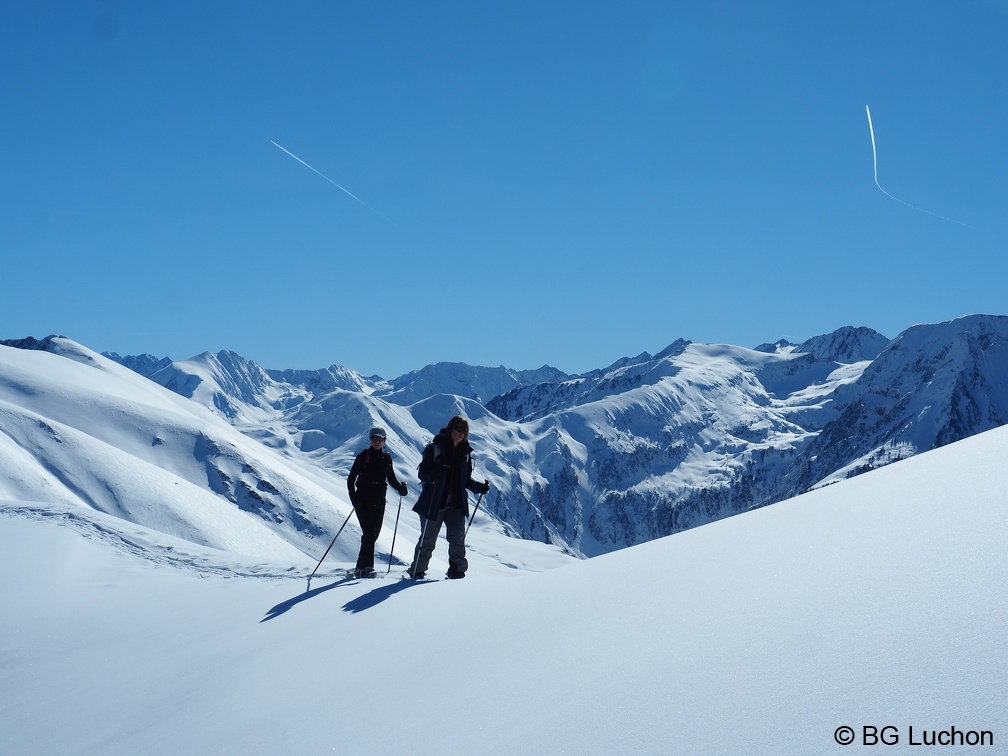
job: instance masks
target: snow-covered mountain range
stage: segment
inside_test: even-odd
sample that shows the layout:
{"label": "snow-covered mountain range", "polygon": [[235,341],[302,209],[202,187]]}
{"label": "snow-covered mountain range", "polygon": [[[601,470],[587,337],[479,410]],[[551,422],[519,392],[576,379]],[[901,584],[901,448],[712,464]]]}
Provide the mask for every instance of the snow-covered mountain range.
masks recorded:
{"label": "snow-covered mountain range", "polygon": [[[5,342],[0,348],[0,499],[65,502],[90,507],[208,546],[244,537],[252,549],[259,531],[271,533],[271,548],[315,554],[349,511],[343,479],[371,424],[383,424],[401,477],[412,482],[421,449],[454,413],[465,414],[471,423],[477,475],[491,481],[483,530],[551,544],[572,555],[590,556],[657,538],[774,502],[1008,423],[1008,316],[975,315],[939,324],[913,326],[891,340],[868,328],[844,328],[797,345],[779,342],[754,348],[676,341],[656,354],[643,354],[582,375],[568,375],[548,366],[530,372],[441,362],[389,381],[337,366],[312,371],[268,370],[232,352],[206,353],[184,361],[142,356],[100,355],[60,337]],[[195,526],[186,513],[198,505],[219,512],[215,527]]]}

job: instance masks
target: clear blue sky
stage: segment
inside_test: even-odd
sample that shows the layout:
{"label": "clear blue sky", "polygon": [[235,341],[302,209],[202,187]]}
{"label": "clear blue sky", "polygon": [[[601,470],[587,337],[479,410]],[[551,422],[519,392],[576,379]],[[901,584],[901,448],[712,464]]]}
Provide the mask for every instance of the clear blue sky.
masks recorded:
{"label": "clear blue sky", "polygon": [[[557,0],[338,0],[249,3],[13,0],[5,5],[0,32],[0,247],[3,255],[0,338],[61,333],[100,351],[187,358],[205,350],[231,349],[270,368],[312,368],[338,364],[391,378],[439,360],[583,372],[684,338],[751,346],[783,337],[799,340],[847,325],[868,325],[891,337],[910,325],[976,313],[1008,314],[1008,0],[699,0],[692,2]],[[872,107],[881,186],[900,199],[960,223],[916,211],[885,196],[875,184],[865,105]],[[351,197],[270,143],[275,141],[355,196]]]}

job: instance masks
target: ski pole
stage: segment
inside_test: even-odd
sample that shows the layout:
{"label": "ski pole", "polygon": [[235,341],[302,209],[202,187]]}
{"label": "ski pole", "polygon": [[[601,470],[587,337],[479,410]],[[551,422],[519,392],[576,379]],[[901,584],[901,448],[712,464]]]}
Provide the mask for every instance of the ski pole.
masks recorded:
{"label": "ski pole", "polygon": [[314,576],[317,570],[321,565],[327,555],[345,526],[349,521],[350,517],[354,514],[354,510],[352,508],[351,511],[347,518],[334,537],[334,539],[326,550],[313,572],[308,577],[309,582],[313,575]]}
{"label": "ski pole", "polygon": [[464,535],[464,539],[466,536],[474,518],[484,494],[482,492],[478,498],[471,517],[467,526]]}
{"label": "ski pole", "polygon": [[420,539],[414,553],[414,558],[407,572],[411,579],[416,579],[416,565],[419,558],[420,551],[422,547],[427,529],[428,524],[430,520],[422,515],[420,515],[422,522]]}
{"label": "ski pole", "polygon": [[392,543],[389,556],[389,562],[387,571],[387,575],[390,573],[396,535],[399,516],[401,511],[402,499],[402,495],[400,495],[399,501],[399,505],[395,522]]}

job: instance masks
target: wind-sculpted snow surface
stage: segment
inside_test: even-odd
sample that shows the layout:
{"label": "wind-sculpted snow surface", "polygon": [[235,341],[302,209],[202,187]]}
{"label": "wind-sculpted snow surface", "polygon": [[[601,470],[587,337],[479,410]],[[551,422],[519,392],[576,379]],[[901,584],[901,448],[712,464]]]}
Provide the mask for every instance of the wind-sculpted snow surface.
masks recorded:
{"label": "wind-sculpted snow surface", "polygon": [[[5,754],[125,755],[226,754],[663,754],[766,756],[919,751],[909,744],[946,738],[955,730],[985,747],[944,747],[940,752],[1002,753],[1008,733],[1008,638],[1008,549],[1008,428],[1000,428],[788,501],[590,560],[564,559],[537,544],[474,532],[473,567],[462,581],[346,580],[331,567],[306,586],[309,560],[255,559],[193,545],[91,510],[0,500],[0,670],[0,740]],[[447,656],[431,656],[424,638],[451,639]],[[547,436],[541,451],[557,453]]]}
{"label": "wind-sculpted snow surface", "polygon": [[[386,426],[397,471],[411,486],[410,503],[418,490],[414,472],[423,447],[455,413],[470,418],[477,477],[492,483],[473,528],[545,542],[574,555],[593,556],[738,514],[1006,423],[1008,414],[1008,317],[975,315],[936,325],[913,326],[892,342],[868,328],[843,328],[795,346],[781,342],[754,349],[677,340],[656,355],[645,353],[576,377],[548,367],[529,372],[441,363],[390,381],[334,367],[319,371],[266,371],[232,353],[207,354],[160,369],[165,383],[193,400],[181,404],[213,422],[205,433],[202,419],[176,434],[158,432],[146,411],[104,412],[93,424],[108,436],[120,423],[131,429],[129,453],[160,466],[180,469],[183,478],[301,548],[315,552],[345,511],[343,479],[373,424]],[[58,356],[93,367],[77,401],[89,404],[87,391],[108,394],[113,364],[64,339],[53,338],[19,345],[50,361]],[[61,459],[39,465],[53,490],[112,512],[129,499],[115,486],[77,483],[86,465],[68,474]],[[37,399],[19,407],[39,413],[52,432],[36,425],[32,433],[41,449],[61,427],[74,402],[52,402],[46,379],[22,378]],[[40,485],[16,484],[23,446],[5,462],[8,484],[34,497]],[[305,477],[324,486],[323,497],[277,481]],[[389,511],[386,532],[395,524]]]}

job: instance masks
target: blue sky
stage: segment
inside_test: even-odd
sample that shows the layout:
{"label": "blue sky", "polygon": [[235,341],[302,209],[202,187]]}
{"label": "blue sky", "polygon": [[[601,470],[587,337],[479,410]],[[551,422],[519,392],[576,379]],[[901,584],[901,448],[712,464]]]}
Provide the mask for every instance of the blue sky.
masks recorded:
{"label": "blue sky", "polygon": [[[439,360],[582,372],[683,339],[750,346],[784,337],[796,341],[846,325],[870,326],[891,337],[908,326],[980,312],[1006,315],[1008,203],[1008,0],[803,0],[666,2],[342,0],[273,3],[14,0],[6,5],[0,31],[0,83],[5,99],[0,128],[0,243],[4,253],[0,339],[61,333],[97,350],[186,358],[206,350],[231,349],[270,368],[313,368],[336,364],[390,378]],[[882,188],[949,221],[889,199],[875,184],[865,105],[871,106]],[[280,145],[347,190],[342,191],[271,143]]]}

